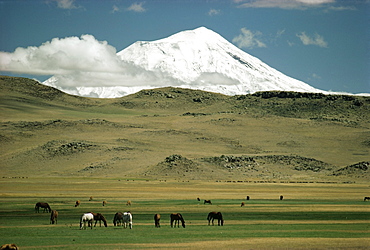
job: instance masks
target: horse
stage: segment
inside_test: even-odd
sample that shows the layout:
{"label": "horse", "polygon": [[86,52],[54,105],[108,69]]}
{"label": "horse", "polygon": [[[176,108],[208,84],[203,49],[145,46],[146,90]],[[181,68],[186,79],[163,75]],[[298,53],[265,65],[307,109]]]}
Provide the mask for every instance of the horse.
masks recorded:
{"label": "horse", "polygon": [[185,221],[180,213],[173,213],[170,215],[171,223],[170,221],[171,227],[172,229],[173,225],[173,221],[175,221],[174,227],[176,227],[176,222],[179,228],[179,221],[181,221],[183,229],[184,227],[185,229]]}
{"label": "horse", "polygon": [[155,227],[159,228],[160,226],[160,214],[156,214],[154,215]]}
{"label": "horse", "polygon": [[207,203],[212,205],[212,204],[211,200],[204,200],[204,204],[206,204]]}
{"label": "horse", "polygon": [[282,194],[279,199],[282,200],[284,200],[282,199],[284,198]]}
{"label": "horse", "polygon": [[131,201],[129,199],[126,204],[127,206],[131,206]]}
{"label": "horse", "polygon": [[127,225],[129,225],[129,228],[132,229],[132,215],[130,211],[122,213],[123,212],[117,212],[114,217],[113,222],[114,226],[119,226],[122,222],[122,226],[125,228],[127,228]]}
{"label": "horse", "polygon": [[93,196],[90,196],[89,199],[89,201],[92,201],[93,200]]}
{"label": "horse", "polygon": [[41,208],[39,207],[44,208],[43,212],[48,211],[46,212],[51,212],[51,209],[48,203],[38,202],[37,202],[35,206],[35,210],[38,214],[39,212],[39,208]]}
{"label": "horse", "polygon": [[364,197],[364,201],[369,200],[370,200],[370,197]]}
{"label": "horse", "polygon": [[95,223],[94,227],[96,227],[97,222],[99,221],[100,225],[101,228],[101,222],[103,221],[105,227],[107,227],[107,222],[104,216],[100,213],[92,213],[94,217]]}
{"label": "horse", "polygon": [[51,213],[50,220],[50,224],[57,224],[58,215],[58,211],[54,210],[52,210]]}
{"label": "horse", "polygon": [[94,215],[91,213],[86,213],[82,215],[80,219],[80,229],[86,229],[86,221],[88,224],[88,228],[89,226],[92,230],[92,226],[94,219]]}
{"label": "horse", "polygon": [[80,200],[77,200],[75,203],[75,207],[77,207],[81,204]]}
{"label": "horse", "polygon": [[200,201],[200,198],[198,196],[197,201]]}
{"label": "horse", "polygon": [[124,228],[127,228],[127,225],[129,225],[129,228],[132,229],[132,216],[131,212],[127,211],[129,212],[124,212],[122,217],[123,221],[123,224]]}
{"label": "horse", "polygon": [[250,200],[250,196],[246,196],[246,200]]}
{"label": "horse", "polygon": [[102,202],[102,206],[105,206],[107,203],[105,200]]}
{"label": "horse", "polygon": [[5,244],[1,246],[0,250],[17,250],[19,249],[17,245],[15,244]]}
{"label": "horse", "polygon": [[121,212],[117,212],[114,217],[113,222],[114,226],[118,225],[116,226],[118,226],[122,223],[123,225],[123,213]]}
{"label": "horse", "polygon": [[242,202],[241,205],[241,207],[245,206],[245,202]]}
{"label": "horse", "polygon": [[208,219],[208,224],[209,226],[212,219],[212,225],[214,225],[214,219],[218,219],[218,226],[223,226],[224,222],[223,217],[221,212],[211,212],[208,214],[207,221]]}

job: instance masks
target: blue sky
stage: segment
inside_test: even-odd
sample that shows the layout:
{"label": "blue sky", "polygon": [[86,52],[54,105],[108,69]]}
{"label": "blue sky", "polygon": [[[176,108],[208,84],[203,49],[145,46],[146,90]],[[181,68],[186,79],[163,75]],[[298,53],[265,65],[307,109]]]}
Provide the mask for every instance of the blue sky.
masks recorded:
{"label": "blue sky", "polygon": [[[0,75],[23,76],[44,80],[54,74],[68,71],[68,59],[52,60],[45,50],[71,58],[78,55],[79,59],[74,59],[76,70],[80,69],[77,62],[86,56],[89,50],[85,48],[91,43],[95,49],[107,51],[101,58],[106,59],[111,58],[111,54],[119,51],[139,40],[150,41],[166,37],[178,32],[204,26],[218,33],[230,42],[276,69],[287,75],[307,83],[318,89],[354,93],[370,93],[370,0],[181,0],[148,0],[144,1],[118,0],[0,0]],[[86,43],[84,49],[78,51],[68,50],[67,43],[82,41]],[[9,67],[10,60],[23,62]],[[36,57],[33,53],[41,48],[45,49]],[[82,35],[90,35],[85,41]],[[88,63],[81,70],[86,70]]]}

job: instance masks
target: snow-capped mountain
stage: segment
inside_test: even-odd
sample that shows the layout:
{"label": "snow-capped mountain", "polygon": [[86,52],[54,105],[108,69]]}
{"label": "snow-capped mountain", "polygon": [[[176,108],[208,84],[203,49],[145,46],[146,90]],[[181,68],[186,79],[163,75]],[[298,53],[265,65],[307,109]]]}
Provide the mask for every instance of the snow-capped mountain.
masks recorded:
{"label": "snow-capped mountain", "polygon": [[55,87],[74,95],[110,98],[118,97],[137,92],[142,89],[171,86],[203,90],[231,95],[253,93],[259,91],[267,91],[274,90],[304,92],[325,92],[314,88],[304,82],[291,78],[272,68],[258,59],[241,50],[216,33],[204,27],[201,27],[193,30],[183,31],[166,38],[150,42],[138,41],[116,54],[125,64],[129,64],[143,70],[136,74],[147,76],[147,81],[143,80],[136,86],[128,86],[120,85],[105,87],[83,87],[63,89],[59,87],[58,82],[59,78],[55,76],[47,80],[43,84]]}

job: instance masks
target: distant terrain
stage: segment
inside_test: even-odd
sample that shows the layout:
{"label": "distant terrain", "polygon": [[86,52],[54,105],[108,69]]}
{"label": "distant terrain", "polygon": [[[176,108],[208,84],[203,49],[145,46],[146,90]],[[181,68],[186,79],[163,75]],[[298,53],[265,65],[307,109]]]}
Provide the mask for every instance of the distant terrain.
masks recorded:
{"label": "distant terrain", "polygon": [[25,178],[35,176],[87,176],[127,178],[188,181],[192,180],[256,182],[365,182],[370,180],[370,97],[343,95],[326,95],[319,93],[307,93],[272,91],[247,95],[229,96],[196,90],[169,87],[142,91],[122,98],[109,99],[86,98],[69,95],[30,79],[0,76],[1,140],[1,177]]}

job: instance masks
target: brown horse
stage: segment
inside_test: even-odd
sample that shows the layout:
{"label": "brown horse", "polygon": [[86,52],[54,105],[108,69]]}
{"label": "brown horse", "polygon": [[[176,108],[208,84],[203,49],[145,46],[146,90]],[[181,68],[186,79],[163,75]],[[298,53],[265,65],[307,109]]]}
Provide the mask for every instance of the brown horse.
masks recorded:
{"label": "brown horse", "polygon": [[121,225],[122,222],[123,224],[123,213],[121,212],[117,212],[114,217],[113,222],[114,226],[118,225],[117,226]]}
{"label": "brown horse", "polygon": [[211,212],[208,214],[207,221],[208,219],[208,224],[209,226],[211,221],[212,221],[212,225],[214,225],[214,219],[218,219],[218,226],[223,226],[224,222],[223,217],[221,212]]}
{"label": "brown horse", "polygon": [[48,211],[46,212],[51,212],[51,209],[48,203],[38,202],[38,204],[37,202],[35,206],[35,210],[38,214],[39,212],[39,208],[41,208],[39,207],[44,208],[43,212]]}
{"label": "brown horse", "polygon": [[105,206],[107,203],[108,202],[104,200],[102,203],[102,206]]}
{"label": "brown horse", "polygon": [[154,215],[155,227],[159,228],[160,226],[160,216],[161,218],[160,214],[156,214]]}
{"label": "brown horse", "polygon": [[92,201],[93,200],[93,196],[90,196],[89,201]]}
{"label": "brown horse", "polygon": [[50,220],[50,224],[57,224],[58,215],[58,211],[54,210],[52,210],[51,213]]}
{"label": "brown horse", "polygon": [[126,204],[127,206],[131,206],[131,201],[129,199]]}
{"label": "brown horse", "polygon": [[241,205],[241,207],[245,206],[245,202],[242,202]]}
{"label": "brown horse", "polygon": [[206,204],[207,203],[212,205],[212,204],[211,200],[204,200],[204,204]]}
{"label": "brown horse", "polygon": [[364,197],[364,201],[369,200],[370,200],[370,197]]}
{"label": "brown horse", "polygon": [[175,221],[174,227],[176,227],[176,222],[179,228],[179,223],[181,220],[182,226],[184,229],[185,227],[185,221],[180,213],[172,213],[170,216],[171,221],[170,225],[171,223],[171,227],[173,227],[173,221]]}
{"label": "brown horse", "polygon": [[97,222],[99,221],[100,226],[101,228],[101,222],[103,221],[105,227],[107,227],[107,222],[104,216],[100,213],[96,213],[90,212],[92,213],[94,217],[95,223],[94,227],[96,227]]}
{"label": "brown horse", "polygon": [[77,200],[75,203],[75,207],[77,207],[81,204],[80,200]]}
{"label": "brown horse", "polygon": [[19,249],[17,245],[15,244],[5,244],[1,246],[0,250],[17,250]]}

